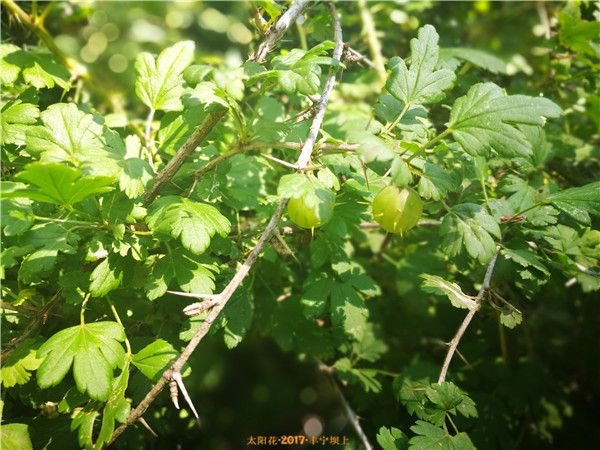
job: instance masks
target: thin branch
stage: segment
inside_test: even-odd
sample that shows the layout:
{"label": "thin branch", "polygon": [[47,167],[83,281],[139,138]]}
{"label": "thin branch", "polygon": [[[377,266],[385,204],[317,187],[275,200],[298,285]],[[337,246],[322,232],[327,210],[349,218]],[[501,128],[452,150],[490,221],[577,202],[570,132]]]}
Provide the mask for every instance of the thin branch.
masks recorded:
{"label": "thin branch", "polygon": [[[198,329],[181,354],[169,369],[165,371],[160,379],[146,395],[136,408],[132,410],[126,422],[120,426],[114,431],[109,444],[113,442],[124,432],[126,428],[140,418],[168,383],[179,374],[184,364],[186,363],[218,317],[230,299],[241,284],[265,247],[277,231],[278,224],[288,203],[288,199],[284,198],[280,202],[259,240],[248,256],[227,285],[217,296],[211,300],[214,304]],[[327,98],[333,87],[336,75],[330,75],[321,99],[323,107],[319,118],[315,117],[311,129],[312,134],[316,123],[320,127],[314,133],[315,137],[320,128],[327,102]],[[336,47],[333,54],[339,60],[343,46],[338,16],[332,3],[329,4],[336,30]],[[309,145],[305,144],[300,157],[304,154],[309,158],[314,149],[315,139],[307,139]],[[147,203],[153,199],[161,185],[154,189],[158,183],[158,179],[153,187],[153,191],[149,191],[145,199]],[[163,184],[173,176],[180,165],[163,177]],[[298,0],[290,9],[299,5],[304,6],[308,2]],[[186,310],[194,309],[194,305],[189,305]],[[307,167],[299,161],[298,167]],[[188,144],[189,140],[184,144],[184,148]],[[183,147],[178,153],[182,153]]]}
{"label": "thin branch", "polygon": [[[307,167],[314,148],[317,136],[321,128],[329,97],[334,87],[336,76],[336,72],[334,68],[331,72],[328,78],[320,100],[318,104],[317,110],[310,128],[307,139],[304,144],[297,163],[299,169],[303,170]],[[343,49],[343,39],[341,26],[339,18],[333,2],[328,2],[328,4],[333,23],[334,31],[335,46],[332,57],[335,61],[340,62]]]}
{"label": "thin branch", "polygon": [[363,29],[375,68],[381,81],[384,82],[387,77],[384,60],[382,53],[381,44],[378,38],[373,18],[368,8],[366,0],[359,0],[358,5],[360,12],[363,25]]}
{"label": "thin branch", "polygon": [[30,336],[36,332],[39,328],[45,324],[51,312],[58,304],[60,297],[58,291],[41,309],[26,327],[22,334],[16,337],[7,343],[4,343],[5,347],[0,354],[0,362],[4,363],[10,356],[16,347]]}
{"label": "thin branch", "polygon": [[586,268],[586,267],[578,263],[576,263],[576,266],[578,270],[582,273],[596,278],[600,278],[600,273]]}
{"label": "thin branch", "polygon": [[537,0],[536,7],[540,21],[544,31],[544,37],[549,40],[551,36],[551,26],[546,7],[545,0]]}
{"label": "thin branch", "polygon": [[198,302],[187,306],[183,311],[186,315],[190,316],[194,316],[198,315],[207,310],[219,304],[221,300],[219,295],[216,296],[216,298],[202,302]]}
{"label": "thin branch", "polygon": [[72,58],[67,56],[56,44],[52,36],[48,33],[43,24],[43,20],[38,20],[27,13],[12,0],[2,0],[2,5],[21,23],[27,28],[37,35],[40,40],[44,43],[60,64],[67,68],[73,77],[87,77],[87,69]]}
{"label": "thin branch", "polygon": [[[224,161],[236,155],[252,149],[263,150],[271,148],[277,148],[295,150],[302,150],[304,144],[300,142],[267,142],[255,141],[241,144],[237,147],[222,154],[209,161],[203,166],[198,169],[194,174],[194,181],[188,192],[188,198],[195,188],[199,180],[207,173]],[[350,152],[355,151],[359,148],[359,144],[345,144],[321,143],[316,147],[319,152],[323,151],[328,152]],[[298,166],[287,162],[285,165],[298,170]],[[273,157],[262,155],[268,158],[273,159]]]}
{"label": "thin branch", "polygon": [[194,173],[194,179],[192,184],[188,192],[187,197],[190,197],[194,191],[199,180],[208,172],[215,168],[219,164],[224,161],[240,153],[244,152],[247,149],[243,147],[237,147],[218,156],[208,162]]}
{"label": "thin branch", "polygon": [[366,450],[372,450],[372,447],[366,435],[361,426],[359,418],[345,397],[342,391],[333,374],[329,371],[330,378],[333,385],[343,406],[347,416],[350,422],[355,430],[363,445]]}
{"label": "thin branch", "polygon": [[299,168],[296,164],[287,162],[287,161],[280,159],[268,154],[263,154],[262,157],[285,167],[293,169],[298,170]]}
{"label": "thin branch", "polygon": [[438,385],[444,382],[451,362],[454,354],[462,337],[474,316],[480,307],[482,299],[490,287],[491,280],[497,259],[499,250],[497,250],[492,259],[487,267],[482,286],[476,298],[477,304],[471,309],[470,309],[457,331],[455,335],[450,342],[449,346],[438,380]]}
{"label": "thin branch", "polygon": [[[244,144],[221,155],[210,161],[194,173],[195,181],[192,187],[195,187],[196,181],[206,173],[211,170],[223,161],[248,149],[267,148],[279,148],[300,149],[301,153],[296,164],[287,163],[277,159],[277,162],[288,167],[300,170],[306,170],[308,167],[308,161],[314,150],[317,136],[321,128],[329,96],[333,88],[336,76],[333,70],[328,78],[322,94],[316,106],[317,111],[312,122],[307,140],[303,143],[289,142],[275,143],[277,142],[253,142]],[[333,19],[335,34],[336,45],[332,56],[335,60],[340,61],[343,49],[343,44],[341,27],[337,13],[332,3],[329,3]],[[319,150],[330,151],[353,151],[357,150],[359,146],[355,144],[335,144],[323,143],[318,148]],[[298,0],[288,12],[302,1]],[[274,160],[272,156],[270,159]]]}
{"label": "thin branch", "polygon": [[283,166],[289,168],[297,170],[317,170],[323,167],[320,165],[310,165],[303,168],[300,168],[297,163],[291,163],[287,161],[275,157],[269,154],[262,154],[261,156],[266,159]]}
{"label": "thin branch", "polygon": [[216,157],[208,162],[202,167],[195,171],[194,175],[196,178],[200,178],[206,173],[210,171],[223,161],[245,151],[248,147],[239,147],[231,150]]}
{"label": "thin branch", "polygon": [[221,110],[221,111],[209,113],[180,148],[175,155],[159,173],[154,178],[154,182],[152,186],[146,193],[144,197],[144,203],[147,205],[152,202],[157,195],[159,191],[167,182],[171,180],[188,157],[202,142],[214,127],[221,119],[225,114],[227,110]]}
{"label": "thin branch", "polygon": [[227,303],[249,272],[251,268],[266,245],[275,233],[279,221],[287,205],[287,198],[281,201],[258,242],[242,265],[228,284],[219,295],[220,300],[211,310],[181,354],[169,369],[164,372],[161,378],[152,388],[134,410],[132,410],[126,422],[117,428],[114,432],[109,443],[113,442],[124,432],[127,427],[139,419],[172,378],[175,373],[179,373],[198,345],[204,337]]}
{"label": "thin branch", "polygon": [[25,315],[31,317],[35,317],[38,312],[37,308],[30,306],[26,304],[17,306],[0,300],[0,309],[12,311],[16,312],[16,313]]}
{"label": "thin branch", "polygon": [[[251,149],[274,148],[278,148],[296,150],[302,150],[304,144],[300,142],[264,142],[257,141],[244,144],[244,148]],[[320,151],[349,152],[358,150],[359,146],[358,144],[345,144],[321,143],[316,145],[316,149]]]}
{"label": "thin branch", "polygon": [[155,112],[155,108],[151,108],[146,119],[145,127],[144,132],[144,145],[147,151],[148,155],[148,162],[153,171],[153,172],[157,172],[154,165],[155,153],[155,149],[154,140],[152,137],[152,123],[154,118]]}
{"label": "thin branch", "polygon": [[377,67],[372,60],[369,59],[369,58],[348,45],[345,45],[345,50],[342,58],[346,61],[352,62],[363,63],[369,67],[373,69],[377,70]]}
{"label": "thin branch", "polygon": [[[169,162],[155,177],[153,185],[143,198],[146,205],[152,202],[158,193],[162,186],[172,179],[186,159],[205,138],[212,129],[221,119],[225,115],[226,111],[209,113],[202,123],[198,126]],[[269,51],[273,49],[282,36],[310,2],[309,0],[297,0],[278,20],[267,34],[266,38],[259,46],[256,52],[249,57],[249,61],[263,62]],[[234,155],[230,154],[211,165],[205,171],[195,175],[195,179],[190,194],[195,186],[199,177],[224,159]]]}
{"label": "thin branch", "polygon": [[292,24],[296,22],[297,18],[302,14],[305,9],[311,2],[310,0],[296,0],[291,6],[266,33],[266,37],[253,54],[247,59],[260,63],[264,62],[269,52],[273,50],[281,38]]}

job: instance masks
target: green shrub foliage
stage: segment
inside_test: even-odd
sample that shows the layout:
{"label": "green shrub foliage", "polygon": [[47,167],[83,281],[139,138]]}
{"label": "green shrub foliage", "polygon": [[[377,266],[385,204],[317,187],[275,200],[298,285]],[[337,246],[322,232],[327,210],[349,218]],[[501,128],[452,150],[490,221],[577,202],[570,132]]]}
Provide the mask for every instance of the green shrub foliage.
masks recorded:
{"label": "green shrub foliage", "polygon": [[[3,3],[0,53],[2,174],[2,448],[102,448],[202,325],[208,310],[190,319],[180,310],[195,300],[177,294],[219,294],[255,247],[280,199],[292,199],[274,235],[181,373],[198,405],[204,393],[194,361],[221,362],[228,352],[276,345],[304,367],[330,374],[359,415],[369,442],[386,450],[541,448],[559,438],[574,414],[585,425],[585,402],[598,401],[597,366],[586,346],[597,340],[600,245],[599,99],[597,90],[599,13],[591,3],[385,2],[336,4],[346,45],[341,63],[332,56],[336,37],[328,4],[313,4],[262,61],[232,62],[225,52],[250,53],[289,5],[266,2],[215,4],[107,2]],[[163,393],[144,416],[159,433],[196,433],[191,416],[176,416]],[[329,76],[336,79],[307,170],[294,168]],[[196,129],[225,112],[154,196],[147,194]],[[386,189],[411,195],[399,211],[393,201],[371,207],[375,195]],[[139,426],[118,445],[150,449],[152,437]],[[581,425],[571,448],[584,448],[598,430]],[[407,221],[381,229],[382,215]],[[138,37],[142,21],[159,36]],[[456,343],[459,348],[444,371],[443,360]],[[350,448],[362,445],[349,424]],[[143,15],[130,25],[127,7]],[[466,315],[470,318],[464,333],[455,334]],[[230,23],[220,32],[218,20]]]}

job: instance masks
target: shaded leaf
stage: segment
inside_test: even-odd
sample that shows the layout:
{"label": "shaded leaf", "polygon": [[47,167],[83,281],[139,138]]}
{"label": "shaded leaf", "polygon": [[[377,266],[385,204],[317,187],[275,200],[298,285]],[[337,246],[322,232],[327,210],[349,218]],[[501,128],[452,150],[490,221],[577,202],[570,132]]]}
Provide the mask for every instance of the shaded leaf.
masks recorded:
{"label": "shaded leaf", "polygon": [[348,358],[343,358],[335,362],[334,367],[338,376],[344,381],[355,384],[359,384],[363,388],[365,392],[379,393],[382,388],[382,384],[377,380],[376,376],[378,372],[374,369],[358,368],[353,367],[352,364]]}
{"label": "shaded leaf", "polygon": [[411,438],[409,442],[411,450],[429,450],[433,449],[446,450],[475,450],[475,447],[466,433],[459,433],[453,436],[449,434],[443,429],[429,423],[422,421],[417,421],[415,425],[410,428],[417,436]]}
{"label": "shaded leaf", "polygon": [[5,236],[12,236],[19,235],[28,230],[34,222],[33,212],[31,206],[31,201],[26,198],[6,198],[6,192],[4,188],[7,182],[2,182],[2,197],[0,200],[0,207],[1,221]]}
{"label": "shaded leaf", "polygon": [[515,328],[517,325],[521,324],[523,318],[522,313],[511,305],[503,305],[500,311],[500,320],[501,324],[511,329]]}
{"label": "shaded leaf", "polygon": [[164,196],[154,201],[150,206],[146,221],[150,229],[156,233],[170,235],[175,239],[180,238],[184,247],[194,253],[198,254],[202,253],[208,248],[211,238],[217,233],[224,237],[230,232],[231,226],[229,221],[213,206],[206,204],[195,202],[186,198],[175,196]]}
{"label": "shaded leaf", "polygon": [[100,414],[95,404],[88,404],[84,407],[75,409],[71,416],[72,421],[70,427],[71,431],[78,429],[78,442],[80,447],[86,450],[93,450],[93,439],[94,423]]}
{"label": "shaded leaf", "polygon": [[359,339],[362,333],[362,330],[366,324],[369,316],[369,312],[365,305],[363,300],[350,284],[336,284],[332,286],[330,302],[331,314],[331,318],[333,326],[343,329],[345,333],[355,338]]}
{"label": "shaded leaf", "polygon": [[127,358],[121,373],[113,382],[111,393],[103,409],[101,427],[94,446],[94,450],[101,450],[105,444],[109,442],[115,428],[115,420],[122,423],[126,421],[130,412],[130,400],[125,398],[125,392],[128,386],[129,378],[129,358]]}
{"label": "shaded leaf", "polygon": [[138,368],[147,378],[155,382],[165,369],[167,369],[169,364],[178,354],[178,353],[171,344],[161,339],[157,339],[132,356],[132,364]]}
{"label": "shaded leaf", "polygon": [[463,391],[451,382],[444,382],[442,383],[432,383],[426,390],[427,397],[437,408],[455,415],[459,413],[466,417],[477,417],[477,412],[474,401]]}
{"label": "shaded leaf", "polygon": [[245,291],[236,291],[233,298],[227,304],[220,316],[224,332],[224,341],[228,349],[236,347],[241,341],[252,323],[254,310],[254,304],[252,300]]}
{"label": "shaded leaf", "polygon": [[89,290],[93,297],[100,297],[104,296],[121,285],[124,276],[126,264],[126,260],[115,254],[111,254],[97,265],[92,272],[90,276],[90,283]]}
{"label": "shaded leaf", "polygon": [[2,385],[7,388],[20,384],[25,384],[31,379],[31,372],[37,369],[44,359],[37,358],[37,348],[39,345],[35,339],[25,339],[11,352],[9,357],[2,363],[1,374]]}
{"label": "shaded leaf", "polygon": [[25,142],[26,131],[29,125],[35,124],[40,114],[38,107],[32,103],[23,102],[20,98],[3,104],[0,114],[0,145],[10,144],[23,145]]}
{"label": "shaded leaf", "polygon": [[0,440],[4,449],[9,450],[33,450],[33,447],[29,433],[29,428],[27,424],[15,423],[4,423],[0,429]]}
{"label": "shaded leaf", "polygon": [[394,427],[387,428],[385,427],[381,427],[376,437],[377,443],[381,446],[383,450],[406,450],[408,447],[408,439],[406,435],[400,430]]}
{"label": "shaded leaf", "polygon": [[54,249],[43,248],[35,251],[26,256],[23,260],[19,268],[18,278],[25,283],[33,283],[41,280],[46,276],[50,274],[53,269],[56,262],[58,251]]}
{"label": "shaded leaf", "polygon": [[578,221],[586,224],[590,224],[590,219],[589,214],[600,215],[600,182],[593,182],[581,187],[576,187],[567,189],[554,193],[547,197],[546,202],[552,204]]}
{"label": "shaded leaf", "polygon": [[418,186],[419,195],[424,198],[438,201],[446,198],[448,193],[456,189],[459,183],[454,172],[450,172],[443,170],[435,164],[425,161],[416,159],[411,163],[422,171]]}

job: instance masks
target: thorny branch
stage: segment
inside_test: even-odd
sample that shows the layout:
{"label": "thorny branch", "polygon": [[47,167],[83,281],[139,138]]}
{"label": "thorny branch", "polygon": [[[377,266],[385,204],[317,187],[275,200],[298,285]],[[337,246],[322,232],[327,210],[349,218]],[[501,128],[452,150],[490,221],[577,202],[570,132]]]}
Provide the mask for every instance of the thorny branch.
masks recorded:
{"label": "thorny branch", "polygon": [[482,286],[476,298],[476,305],[469,311],[449,344],[448,350],[438,379],[438,384],[444,383],[453,356],[457,349],[459,343],[475,314],[480,307],[484,296],[490,287],[491,280],[497,259],[499,250],[498,249],[487,267]]}
{"label": "thorny branch", "polygon": [[600,272],[598,272],[588,269],[584,266],[578,263],[576,263],[576,266],[579,271],[584,274],[595,277],[596,278],[600,278]]}
{"label": "thorny branch", "polygon": [[335,390],[338,395],[343,406],[346,414],[350,422],[355,430],[363,445],[366,450],[372,450],[372,447],[364,431],[361,426],[359,417],[354,411],[344,395],[334,375],[330,374],[330,378]]}
{"label": "thorny branch", "polygon": [[[277,231],[278,224],[288,203],[288,199],[283,198],[280,202],[275,212],[270,219],[268,225],[254,248],[227,285],[220,293],[210,298],[211,303],[208,314],[186,347],[169,369],[164,372],[161,378],[152,388],[134,410],[132,410],[126,422],[115,430],[108,444],[113,442],[124,432],[127,427],[139,419],[158,395],[169,382],[175,380],[180,386],[180,371],[209,330],[239,286],[243,281],[258,258],[261,252]],[[328,79],[319,104],[319,110],[313,121],[307,141],[312,144],[305,144],[297,163],[298,168],[305,168],[314,148],[317,134],[320,129],[327,104],[327,100],[335,81],[335,76],[333,73]],[[336,46],[334,50],[334,58],[340,59],[343,46],[341,30],[339,19],[333,3],[328,3],[335,27]],[[185,313],[191,312],[197,306],[201,307],[202,303],[187,306]],[[298,0],[291,9],[307,2]],[[292,22],[286,18],[288,28]],[[175,174],[176,170],[172,172],[171,177]],[[153,192],[154,197],[158,189]],[[165,180],[162,184],[168,180],[165,175]],[[147,196],[144,200],[149,201]],[[306,163],[301,162],[306,159]],[[317,127],[316,131],[312,131]]]}
{"label": "thorny branch", "polygon": [[31,31],[37,35],[40,39],[52,53],[59,63],[67,68],[74,78],[81,76],[87,78],[87,69],[72,58],[68,57],[56,44],[53,38],[48,32],[45,27],[42,20],[27,13],[12,0],[2,0],[2,4],[17,21],[21,23]]}
{"label": "thorny branch", "polygon": [[154,183],[144,196],[144,203],[147,205],[152,202],[157,195],[160,189],[176,174],[187,158],[205,138],[226,113],[226,109],[221,111],[209,113],[191,135],[184,143],[171,160],[167,164],[154,178]]}
{"label": "thorny branch", "polygon": [[[58,305],[60,298],[60,292],[58,292],[38,311],[36,311],[34,316],[30,323],[27,326],[22,334],[8,342],[2,344],[6,347],[1,351],[0,362],[4,363],[10,356],[16,347],[45,324],[53,309]],[[3,305],[2,309],[13,309],[12,305]]]}
{"label": "thorny branch", "polygon": [[[222,162],[238,154],[243,153],[249,150],[263,150],[272,148],[296,150],[301,150],[304,144],[300,142],[261,142],[258,141],[254,142],[242,143],[230,150],[221,154],[208,162],[203,166],[196,170],[194,174],[194,182],[191,186],[188,197],[192,193],[197,183],[204,175],[212,170]],[[321,143],[316,146],[315,150],[326,152],[350,152],[358,150],[359,144],[345,144]],[[289,167],[296,169],[298,168],[296,164],[289,163]]]}
{"label": "thorny branch", "polygon": [[266,245],[272,237],[279,221],[287,204],[285,198],[279,205],[269,222],[259,241],[245,261],[228,284],[219,295],[219,302],[214,305],[203,322],[181,354],[169,369],[163,373],[161,378],[146,395],[136,408],[132,410],[126,422],[115,430],[109,443],[113,442],[124,432],[127,427],[139,419],[171,379],[175,378],[195,350],[227,303],[249,272],[252,266]]}
{"label": "thorny branch", "polygon": [[254,53],[249,58],[250,61],[255,61],[259,63],[264,62],[269,52],[274,49],[277,44],[287,30],[297,19],[303,12],[311,2],[311,0],[296,0],[288,10],[281,16],[277,22],[267,33],[265,38]]}
{"label": "thorny branch", "polygon": [[369,67],[378,70],[373,61],[353,48],[345,44],[345,48],[343,58],[345,61],[352,62],[363,63]]}
{"label": "thorny branch", "polygon": [[[307,139],[305,142],[297,163],[299,170],[304,170],[308,164],[314,148],[317,136],[321,128],[329,97],[334,85],[336,77],[336,72],[333,68],[328,78],[320,100],[318,104],[316,113],[312,122]],[[339,17],[332,2],[328,3],[333,22],[335,45],[332,58],[336,61],[340,63],[343,50],[343,42],[342,31]]]}
{"label": "thorny branch", "polygon": [[[146,205],[152,202],[162,187],[171,180],[183,164],[187,158],[206,137],[211,130],[221,119],[227,111],[211,112],[195,130],[165,167],[155,176],[153,184],[149,191],[145,194],[144,201]],[[256,52],[248,58],[250,61],[263,62],[269,51],[273,49],[282,36],[304,10],[310,2],[309,0],[297,0],[279,19],[268,32],[266,38],[259,46]],[[194,182],[191,192],[195,186],[196,182]],[[226,157],[234,156],[231,154]],[[195,179],[199,178],[198,174]]]}

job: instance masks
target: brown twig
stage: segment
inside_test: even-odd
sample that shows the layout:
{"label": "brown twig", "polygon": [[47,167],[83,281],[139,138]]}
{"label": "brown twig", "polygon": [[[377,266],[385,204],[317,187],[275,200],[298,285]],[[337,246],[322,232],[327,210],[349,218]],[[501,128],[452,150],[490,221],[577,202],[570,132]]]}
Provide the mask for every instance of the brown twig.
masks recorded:
{"label": "brown twig", "polygon": [[372,450],[372,447],[364,431],[361,426],[359,417],[354,411],[349,403],[345,397],[342,391],[333,374],[329,371],[330,379],[339,398],[341,402],[346,414],[356,433],[359,438],[364,446],[365,450]]}
{"label": "brown twig", "polygon": [[359,52],[353,48],[345,44],[345,49],[343,55],[344,61],[352,62],[363,63],[369,67],[377,70],[377,67],[371,59]]}
{"label": "brown twig", "polygon": [[544,37],[549,40],[551,36],[551,26],[546,7],[545,0],[537,0],[536,7],[541,24],[544,30]]}
{"label": "brown twig", "polygon": [[455,335],[450,342],[448,350],[438,379],[438,384],[444,383],[453,356],[463,335],[468,327],[471,321],[481,305],[481,302],[485,294],[489,289],[493,272],[495,267],[498,255],[498,249],[487,267],[486,272],[482,286],[476,298],[476,305],[471,309],[470,309],[457,331]]}
{"label": "brown twig", "polygon": [[216,112],[210,112],[198,126],[180,148],[175,155],[159,173],[154,178],[154,182],[151,187],[146,193],[144,197],[144,203],[147,205],[152,202],[157,195],[159,191],[167,182],[171,180],[188,157],[202,142],[213,128],[221,119],[225,114],[227,110],[223,110]]}
{"label": "brown twig", "polygon": [[[113,442],[124,432],[126,428],[140,418],[158,395],[170,381],[176,379],[183,366],[191,356],[201,341],[208,332],[232,296],[248,274],[261,252],[277,231],[278,224],[288,203],[288,199],[284,198],[280,202],[259,240],[248,256],[227,285],[219,294],[212,295],[208,299],[213,303],[206,317],[181,354],[169,369],[165,371],[160,379],[146,395],[136,408],[132,410],[126,422],[116,429],[110,439],[109,445]],[[328,3],[334,21],[339,29],[336,32],[336,51],[339,47],[338,60],[342,49],[341,34],[341,28],[339,28],[339,19],[332,3]],[[326,100],[333,86],[330,82],[331,75],[322,94],[321,105],[325,108],[327,104]],[[314,149],[315,142],[313,138],[312,145],[303,147],[303,153],[308,154],[308,160]],[[310,130],[315,126],[315,121],[321,126],[324,109],[320,115],[320,120],[316,116]],[[197,305],[201,307],[202,303],[186,306],[186,311],[191,311]],[[300,164],[301,153],[297,165],[300,167],[307,167]],[[302,1],[298,0],[294,6]]]}
{"label": "brown twig", "polygon": [[266,33],[266,37],[253,54],[248,58],[249,60],[261,63],[265,61],[269,52],[273,50],[281,38],[287,30],[297,19],[311,2],[311,0],[296,0],[291,6]]}
{"label": "brown twig", "polygon": [[[186,159],[205,138],[212,129],[221,119],[227,111],[211,112],[194,131],[165,167],[155,176],[153,185],[143,198],[146,205],[150,203],[155,198],[162,186],[172,179]],[[309,0],[297,0],[278,20],[269,31],[255,53],[249,57],[250,61],[263,62],[270,50],[272,50],[283,35],[303,11],[310,2]],[[234,156],[230,153],[217,161],[217,162],[205,169],[200,175],[196,174],[194,183],[190,191],[190,195],[196,184],[199,177],[224,159]]]}
{"label": "brown twig", "polygon": [[[244,148],[250,149],[273,148],[279,148],[297,150],[302,150],[304,144],[300,142],[266,142],[254,141],[244,145]],[[358,150],[359,146],[358,144],[345,144],[321,143],[315,146],[318,151],[350,152]]]}
{"label": "brown twig", "polygon": [[87,69],[72,58],[67,56],[56,44],[53,38],[45,28],[42,20],[37,20],[21,8],[12,0],[2,0],[2,4],[9,12],[14,17],[26,27],[38,36],[38,37],[52,53],[59,63],[66,67],[75,78],[82,76],[87,76]]}
{"label": "brown twig", "polygon": [[2,351],[0,355],[0,362],[4,363],[10,356],[16,347],[34,333],[42,326],[45,324],[52,310],[57,306],[60,292],[57,292],[35,315],[35,316],[27,326],[21,335],[18,336],[5,344],[6,346]]}
{"label": "brown twig", "polygon": [[113,442],[124,432],[127,427],[139,419],[158,395],[173,377],[174,373],[179,373],[184,365],[193,353],[200,342],[208,332],[210,328],[234,293],[245,278],[265,246],[269,241],[277,228],[278,223],[287,204],[287,199],[281,201],[258,242],[248,257],[227,285],[219,295],[220,300],[211,310],[181,354],[169,369],[165,371],[160,379],[146,395],[136,408],[132,410],[126,422],[117,428],[111,437],[109,444]]}
{"label": "brown twig", "polygon": [[[328,78],[311,125],[307,139],[303,146],[297,163],[299,170],[303,170],[307,167],[315,146],[317,136],[321,128],[326,108],[328,103],[329,97],[335,83],[337,70],[333,69]],[[333,23],[335,39],[335,46],[332,57],[334,61],[340,62],[343,50],[343,39],[341,26],[339,18],[333,2],[328,2],[328,4]]]}
{"label": "brown twig", "polygon": [[[190,196],[199,179],[212,170],[222,162],[236,155],[249,150],[263,150],[271,148],[277,148],[295,150],[301,150],[304,144],[300,142],[269,142],[253,141],[255,142],[244,143],[235,148],[217,156],[195,171],[194,175],[195,179],[189,191]],[[359,144],[344,144],[322,143],[317,146],[318,151],[337,152],[350,152],[355,151],[359,148]],[[297,169],[296,165],[292,164],[291,167]]]}

